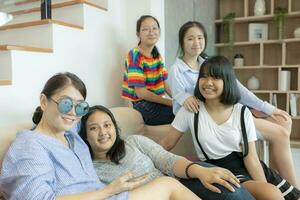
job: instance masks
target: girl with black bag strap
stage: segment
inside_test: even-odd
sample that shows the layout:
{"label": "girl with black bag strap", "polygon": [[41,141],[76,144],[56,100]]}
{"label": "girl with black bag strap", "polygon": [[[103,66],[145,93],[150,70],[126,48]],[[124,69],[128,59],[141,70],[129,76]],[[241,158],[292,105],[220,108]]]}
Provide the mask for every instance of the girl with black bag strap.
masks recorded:
{"label": "girl with black bag strap", "polygon": [[[275,171],[270,170],[264,165],[262,166],[258,158],[255,147],[256,133],[251,111],[239,104],[240,94],[237,87],[235,75],[230,62],[224,57],[220,56],[216,56],[208,59],[202,64],[196,86],[195,91],[195,96],[201,100],[199,110],[197,114],[189,112],[183,108],[180,109],[175,118],[169,135],[163,140],[162,145],[167,149],[173,148],[184,132],[189,129],[192,133],[193,141],[197,154],[198,158],[203,161],[231,170],[239,179],[243,186],[257,199],[261,199],[265,200],[270,199],[298,199],[300,195],[299,191],[291,186],[285,191],[281,191],[280,185],[276,186],[268,183],[264,171],[265,169],[271,177],[281,178],[278,174],[271,174]],[[195,169],[191,166],[187,171],[187,174],[193,174]],[[244,131],[241,125],[244,121]],[[282,184],[288,184],[285,180]],[[292,191],[293,196],[289,195]]]}
{"label": "girl with black bag strap", "polygon": [[[292,123],[291,118],[287,112],[275,107],[266,101],[259,99],[254,93],[250,91],[237,79],[236,80],[239,92],[241,97],[239,103],[252,108],[255,112],[253,118],[256,129],[257,139],[268,141],[269,147],[269,154],[270,166],[278,171],[280,175],[287,180],[297,188],[300,189],[300,184],[297,178],[293,159],[290,146],[290,138]],[[178,54],[179,56],[171,66],[169,72],[169,83],[172,93],[173,113],[176,114],[181,107],[185,107],[188,111],[195,113],[199,110],[199,99],[195,98],[194,91],[202,63],[209,57],[205,53],[206,47],[209,42],[207,32],[204,25],[197,21],[188,21],[180,27],[178,34],[178,40],[179,48]]]}

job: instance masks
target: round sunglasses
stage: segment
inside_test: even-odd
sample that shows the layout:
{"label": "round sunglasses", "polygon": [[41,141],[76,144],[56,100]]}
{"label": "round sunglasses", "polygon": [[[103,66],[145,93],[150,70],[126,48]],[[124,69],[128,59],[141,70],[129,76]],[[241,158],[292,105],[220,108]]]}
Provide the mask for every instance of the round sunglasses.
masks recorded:
{"label": "round sunglasses", "polygon": [[75,113],[77,117],[81,117],[87,114],[89,110],[89,104],[85,101],[79,101],[76,103],[74,103],[72,99],[69,97],[63,97],[56,101],[50,97],[50,99],[57,104],[58,111],[63,114],[65,114],[69,113],[72,109],[74,106],[75,108]]}

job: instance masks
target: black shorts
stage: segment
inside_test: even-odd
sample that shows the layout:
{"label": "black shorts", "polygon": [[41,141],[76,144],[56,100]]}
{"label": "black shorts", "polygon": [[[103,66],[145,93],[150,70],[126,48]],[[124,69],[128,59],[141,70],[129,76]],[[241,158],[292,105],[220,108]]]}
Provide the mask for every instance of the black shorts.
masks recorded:
{"label": "black shorts", "polygon": [[246,181],[252,180],[252,179],[245,166],[243,160],[242,154],[239,152],[232,152],[232,153],[223,158],[219,159],[212,159],[206,162],[213,164],[217,166],[225,168],[229,170],[239,179],[240,183],[242,183]]}
{"label": "black shorts", "polygon": [[[225,168],[229,170],[239,179],[241,183],[251,180],[253,180],[247,170],[244,164],[242,153],[238,152],[232,152],[232,153],[225,157],[220,159],[213,159],[205,162],[207,162],[213,164],[217,166]],[[260,161],[266,177],[267,182],[272,184],[279,188],[283,195],[285,200],[298,200],[300,197],[300,191],[292,186],[292,185],[280,176],[275,170],[271,169],[262,161]]]}
{"label": "black shorts", "polygon": [[133,108],[140,112],[142,116],[145,123],[145,124],[150,125],[161,125],[168,124],[172,123],[172,122],[175,117],[172,110],[172,107],[170,106],[165,105],[157,103],[156,103],[143,100],[136,102],[132,102],[133,104]]}

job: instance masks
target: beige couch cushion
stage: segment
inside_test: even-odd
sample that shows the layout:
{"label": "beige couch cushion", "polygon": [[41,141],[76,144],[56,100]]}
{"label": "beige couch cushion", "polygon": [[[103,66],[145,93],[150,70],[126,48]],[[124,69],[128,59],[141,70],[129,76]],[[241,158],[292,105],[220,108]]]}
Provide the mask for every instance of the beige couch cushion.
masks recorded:
{"label": "beige couch cushion", "polygon": [[[129,107],[116,107],[110,109],[114,115],[118,124],[119,128],[120,128],[122,133],[128,135],[137,134],[144,135],[152,139],[156,142],[159,143],[160,140],[165,137],[168,132],[170,128],[170,125],[159,125],[155,126],[145,125],[142,117],[140,113],[134,109]],[[181,138],[178,143],[172,151],[174,154],[185,156],[196,155],[193,144],[191,135],[189,132],[184,134]]]}
{"label": "beige couch cushion", "polygon": [[143,135],[145,131],[145,125],[142,117],[140,113],[134,109],[129,107],[115,107],[110,109],[112,113],[113,113],[118,125],[121,130],[121,133],[127,135],[138,134]]}
{"label": "beige couch cushion", "polygon": [[13,140],[15,139],[16,135],[16,134],[19,130],[31,128],[32,124],[33,123],[27,122],[21,122],[19,123],[8,124],[6,125],[0,126],[0,163],[1,165],[4,156],[8,148]]}

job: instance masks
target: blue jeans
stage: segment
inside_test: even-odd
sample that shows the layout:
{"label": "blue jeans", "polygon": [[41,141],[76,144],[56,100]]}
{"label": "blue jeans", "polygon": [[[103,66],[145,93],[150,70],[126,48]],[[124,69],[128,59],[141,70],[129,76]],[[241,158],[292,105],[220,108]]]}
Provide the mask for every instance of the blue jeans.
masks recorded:
{"label": "blue jeans", "polygon": [[146,125],[157,125],[170,124],[173,120],[175,116],[174,116],[171,105],[169,106],[157,103],[156,103],[143,100],[136,102],[132,102],[133,104],[133,108],[140,112]]}
{"label": "blue jeans", "polygon": [[[230,191],[226,188],[218,184],[214,184],[214,187],[215,186],[221,190],[221,193],[216,193],[211,191],[204,187],[200,180],[198,179],[180,179],[180,182],[188,188],[193,192],[199,197],[205,200],[255,200],[253,196],[244,188],[242,186],[238,188],[234,186],[235,192]],[[203,162],[199,162],[199,166],[200,165],[204,167],[215,167],[214,165],[207,163]]]}
{"label": "blue jeans", "polygon": [[246,189],[242,187],[238,188],[234,186],[235,192],[230,191],[226,188],[225,187],[218,184],[212,184],[221,190],[221,193],[215,193],[204,187],[199,179],[180,179],[180,182],[188,188],[199,197],[202,199],[207,200],[256,200],[252,196]]}

